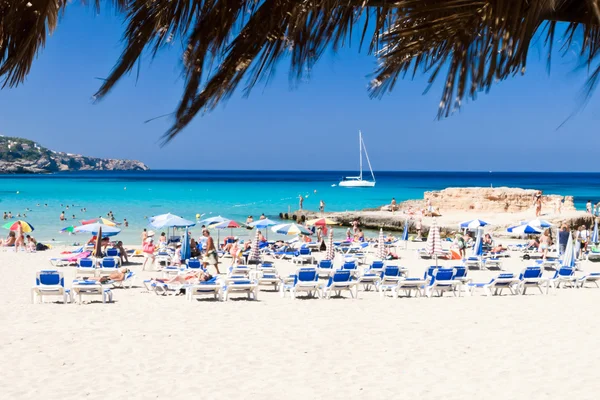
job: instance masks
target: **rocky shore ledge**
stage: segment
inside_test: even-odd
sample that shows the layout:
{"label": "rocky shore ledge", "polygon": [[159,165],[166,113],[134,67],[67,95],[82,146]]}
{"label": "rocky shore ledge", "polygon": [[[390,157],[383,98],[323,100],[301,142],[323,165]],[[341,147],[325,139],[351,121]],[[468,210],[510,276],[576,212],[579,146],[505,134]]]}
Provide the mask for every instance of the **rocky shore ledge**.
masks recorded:
{"label": "rocky shore ledge", "polygon": [[[343,226],[351,226],[352,221],[358,219],[362,227],[368,229],[383,229],[387,231],[401,231],[408,218],[411,232],[415,230],[415,225],[420,218],[424,232],[428,230],[434,218],[425,212],[428,198],[434,210],[438,211],[440,215],[435,218],[442,231],[455,231],[461,221],[478,218],[490,223],[489,230],[499,235],[506,234],[506,228],[524,221],[535,219],[535,209],[533,203],[533,196],[538,190],[502,187],[495,188],[469,187],[471,188],[449,188],[439,191],[425,192],[423,199],[406,201],[398,203],[396,212],[392,212],[389,204],[383,205],[377,208],[354,211],[320,213],[306,210],[296,211],[291,217],[302,220],[325,216],[338,222]],[[594,224],[592,216],[575,208],[572,196],[549,195],[543,194],[542,218],[554,224],[566,223],[571,226]]]}

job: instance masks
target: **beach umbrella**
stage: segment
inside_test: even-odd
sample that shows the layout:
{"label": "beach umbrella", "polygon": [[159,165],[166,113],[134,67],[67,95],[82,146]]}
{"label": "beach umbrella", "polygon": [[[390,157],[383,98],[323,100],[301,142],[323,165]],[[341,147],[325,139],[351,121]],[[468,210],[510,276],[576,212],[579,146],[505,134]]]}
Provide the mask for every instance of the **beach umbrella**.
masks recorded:
{"label": "beach umbrella", "polygon": [[266,228],[280,224],[281,223],[277,222],[271,220],[267,218],[264,219],[260,219],[256,221],[249,223],[248,226],[260,229],[264,229],[266,234],[265,235],[268,240],[268,229]]}
{"label": "beach umbrella", "polygon": [[522,223],[523,224],[527,224],[527,225],[539,228],[548,228],[553,226],[554,225],[545,220],[537,219],[535,219],[528,222]]}
{"label": "beach umbrella", "polygon": [[310,235],[314,234],[311,231],[300,225],[293,223],[288,223],[286,224],[280,224],[272,227],[271,230],[276,233],[286,235],[297,235],[299,234]]}
{"label": "beach umbrella", "polygon": [[181,250],[181,260],[177,261],[187,260],[192,257],[191,256],[191,251],[189,234],[189,230],[186,228],[185,230],[184,237]]}
{"label": "beach umbrella", "polygon": [[596,244],[599,240],[598,229],[598,222],[595,218],[594,227],[591,238],[591,242]]}
{"label": "beach umbrella", "polygon": [[271,220],[267,218],[263,219],[260,219],[256,221],[253,221],[247,225],[254,228],[263,229],[280,224],[281,223],[277,222]]}
{"label": "beach umbrella", "polygon": [[114,236],[121,232],[121,229],[113,226],[108,226],[103,224],[97,223],[93,223],[95,224],[90,224],[78,226],[74,228],[74,232],[79,233],[89,233],[100,237],[100,233],[104,235],[104,237]]}
{"label": "beach umbrella", "polygon": [[333,225],[337,225],[337,222],[326,218],[318,218],[307,221],[306,224],[312,226],[320,226]]}
{"label": "beach umbrella", "polygon": [[98,229],[94,250],[91,255],[94,257],[98,258],[102,258],[102,230],[102,226],[101,223]]}
{"label": "beach umbrella", "polygon": [[479,228],[477,230],[477,234],[475,244],[473,248],[472,255],[476,257],[482,256],[483,252],[483,240],[482,242],[483,229]]}
{"label": "beach umbrella", "polygon": [[219,215],[219,216],[207,218],[197,223],[200,225],[204,225],[207,227],[211,227],[219,223],[226,221],[227,219]]}
{"label": "beach umbrella", "polygon": [[408,217],[405,221],[404,228],[402,236],[402,239],[405,243],[405,250],[408,246],[409,234],[409,221]]}
{"label": "beach umbrella", "polygon": [[473,219],[473,220],[464,221],[458,224],[460,229],[465,229],[472,230],[488,225],[488,223],[482,220],[477,219]]}
{"label": "beach umbrella", "polygon": [[25,233],[29,233],[33,231],[34,231],[34,227],[32,225],[25,221],[22,220],[18,220],[14,222],[9,222],[3,225],[3,228],[8,229],[12,231],[16,231],[20,229],[21,229],[21,232]]}
{"label": "beach umbrella", "polygon": [[575,255],[573,242],[572,235],[573,234],[569,233],[569,236],[565,250],[565,252],[563,256],[561,265],[565,267],[575,267]]}
{"label": "beach umbrella", "polygon": [[334,246],[333,241],[334,243],[333,233],[333,229],[329,229],[329,237],[325,259],[328,260],[333,260],[335,255],[334,252]]}
{"label": "beach umbrella", "polygon": [[176,227],[188,227],[195,226],[195,222],[187,220],[174,214],[168,213],[164,214],[155,216],[149,218],[149,224],[154,228],[158,229]]}
{"label": "beach umbrella", "polygon": [[260,230],[256,229],[255,237],[254,238],[251,245],[249,256],[247,261],[255,260],[260,261],[259,242],[259,231]]}
{"label": "beach umbrella", "polygon": [[91,224],[98,223],[109,226],[116,226],[116,223],[113,222],[105,218],[101,217],[100,218],[96,218],[88,220],[82,220],[81,223],[83,225],[87,225]]}
{"label": "beach umbrella", "polygon": [[434,256],[436,262],[436,266],[438,265],[438,261],[437,256],[440,254],[444,254],[441,243],[441,239],[438,224],[437,226],[437,221],[434,217],[432,225],[429,231],[426,246],[426,252],[430,255]]}
{"label": "beach umbrella", "polygon": [[70,226],[63,228],[58,232],[63,233],[70,233],[70,234],[75,232],[75,226]]}
{"label": "beach umbrella", "polygon": [[520,235],[527,234],[540,234],[541,232],[541,228],[539,227],[533,226],[526,224],[521,224],[523,225],[519,225],[507,228],[507,232]]}
{"label": "beach umbrella", "polygon": [[382,228],[381,227],[378,239],[378,247],[376,255],[376,258],[380,260],[384,260],[386,256],[387,255],[385,249],[386,251],[384,236]]}
{"label": "beach umbrella", "polygon": [[[225,221],[212,225],[212,228],[218,229],[220,230],[229,228],[230,230],[230,235],[233,236],[233,229],[236,228],[240,228],[241,226],[236,222],[232,220],[225,220]],[[220,235],[218,235],[218,240],[219,242]]]}

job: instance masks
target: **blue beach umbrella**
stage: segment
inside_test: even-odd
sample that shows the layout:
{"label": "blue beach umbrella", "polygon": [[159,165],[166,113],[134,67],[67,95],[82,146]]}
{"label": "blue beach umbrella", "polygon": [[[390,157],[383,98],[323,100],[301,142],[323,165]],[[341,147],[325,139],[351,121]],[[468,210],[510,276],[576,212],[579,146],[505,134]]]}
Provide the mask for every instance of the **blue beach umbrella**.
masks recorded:
{"label": "blue beach umbrella", "polygon": [[548,228],[553,226],[554,225],[545,220],[537,219],[535,219],[528,222],[524,222],[521,224],[524,224],[535,227],[540,228]]}
{"label": "blue beach umbrella", "polygon": [[541,229],[540,227],[532,226],[528,224],[522,224],[517,226],[509,227],[506,231],[515,234],[523,235],[524,234],[539,234],[541,233]]}
{"label": "blue beach umbrella", "polygon": [[573,242],[572,235],[570,232],[564,255],[563,256],[561,265],[565,267],[575,267],[575,260],[574,247]]}
{"label": "blue beach umbrella", "polygon": [[189,234],[189,230],[186,228],[185,230],[183,244],[182,242],[181,256],[181,260],[187,260],[192,257],[191,256],[191,252]]}
{"label": "blue beach umbrella", "polygon": [[472,219],[474,220],[464,221],[459,224],[459,228],[462,229],[475,229],[488,225],[488,223],[482,220],[476,219]]}
{"label": "blue beach umbrella", "polygon": [[594,243],[598,243],[599,239],[598,230],[598,222],[596,218],[594,225],[593,234],[592,232],[591,242]]}
{"label": "blue beach umbrella", "polygon": [[472,255],[478,257],[482,255],[483,254],[482,237],[483,230],[481,229],[477,229],[477,235]]}

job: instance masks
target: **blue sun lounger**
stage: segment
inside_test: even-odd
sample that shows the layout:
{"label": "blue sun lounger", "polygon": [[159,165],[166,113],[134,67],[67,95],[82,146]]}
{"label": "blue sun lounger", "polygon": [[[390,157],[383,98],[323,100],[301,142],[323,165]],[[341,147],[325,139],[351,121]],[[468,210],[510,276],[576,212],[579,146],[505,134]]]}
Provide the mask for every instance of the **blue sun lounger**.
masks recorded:
{"label": "blue sun lounger", "polygon": [[509,289],[512,294],[518,294],[518,286],[520,281],[514,274],[510,273],[503,273],[492,279],[488,282],[484,283],[469,283],[468,287],[470,290],[469,294],[472,295],[475,289],[483,289],[484,293],[488,296],[495,295],[501,295],[504,289]]}
{"label": "blue sun lounger", "polygon": [[310,297],[314,297],[315,295],[320,298],[321,296],[321,286],[318,280],[318,270],[315,268],[300,268],[295,275],[290,276],[290,281],[283,283],[280,287],[280,292],[282,297],[285,297],[285,293],[289,292],[292,299],[296,297],[299,292],[306,292]]}
{"label": "blue sun lounger", "polygon": [[351,272],[347,270],[337,270],[329,279],[329,280],[323,289],[323,294],[325,298],[330,299],[332,292],[337,296],[341,296],[342,291],[349,291],[352,298],[357,298],[358,294],[357,289],[357,281],[353,280]]}
{"label": "blue sun lounger", "polygon": [[39,298],[39,303],[43,303],[44,297],[49,296],[61,297],[63,301],[63,304],[67,304],[68,302],[72,302],[72,295],[70,289],[65,288],[64,283],[64,278],[63,273],[53,270],[43,270],[36,273],[36,282],[31,291],[32,299],[32,303],[36,303]]}

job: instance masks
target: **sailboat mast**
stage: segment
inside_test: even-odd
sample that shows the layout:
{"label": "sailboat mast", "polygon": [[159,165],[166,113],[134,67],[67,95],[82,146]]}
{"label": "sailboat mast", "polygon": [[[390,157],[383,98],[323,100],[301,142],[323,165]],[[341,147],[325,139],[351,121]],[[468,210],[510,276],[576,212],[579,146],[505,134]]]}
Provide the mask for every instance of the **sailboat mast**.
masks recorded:
{"label": "sailboat mast", "polygon": [[362,180],[362,174],[363,170],[362,163],[362,132],[359,130],[359,172],[359,179]]}

